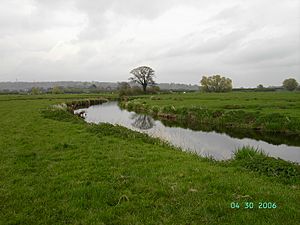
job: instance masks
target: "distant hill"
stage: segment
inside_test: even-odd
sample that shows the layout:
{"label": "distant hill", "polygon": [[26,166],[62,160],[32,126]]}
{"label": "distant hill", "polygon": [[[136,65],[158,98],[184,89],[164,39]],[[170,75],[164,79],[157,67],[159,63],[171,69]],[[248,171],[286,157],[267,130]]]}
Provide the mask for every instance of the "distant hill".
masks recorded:
{"label": "distant hill", "polygon": [[34,87],[40,88],[43,89],[48,89],[52,88],[56,86],[67,88],[88,88],[92,85],[94,84],[98,87],[108,88],[109,86],[112,90],[113,89],[117,88],[117,83],[107,82],[87,82],[67,81],[58,81],[54,82],[0,82],[0,90],[19,91],[27,91]]}
{"label": "distant hill", "polygon": [[[89,88],[94,85],[98,88],[100,89],[107,90],[116,90],[118,86],[118,82],[91,82],[69,81],[57,81],[55,82],[0,82],[0,91],[28,91],[34,87],[40,88],[45,90],[50,89],[56,86],[62,87],[65,88]],[[161,83],[157,85],[159,86],[161,90],[188,91],[195,91],[199,90],[199,86],[195,85],[180,84],[174,83]]]}
{"label": "distant hill", "polygon": [[159,83],[158,85],[161,90],[175,90],[180,91],[178,90],[185,91],[197,91],[199,90],[199,86],[198,85],[194,85],[188,84],[190,85],[185,84],[173,83]]}

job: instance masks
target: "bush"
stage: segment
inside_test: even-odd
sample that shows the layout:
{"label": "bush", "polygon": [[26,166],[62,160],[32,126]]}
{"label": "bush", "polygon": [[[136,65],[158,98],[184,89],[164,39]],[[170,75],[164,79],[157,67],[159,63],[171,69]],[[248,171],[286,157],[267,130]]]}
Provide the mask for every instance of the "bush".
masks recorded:
{"label": "bush", "polygon": [[64,93],[63,88],[63,87],[56,86],[54,87],[53,87],[51,91],[53,95],[54,94],[63,94]]}
{"label": "bush", "polygon": [[37,87],[33,87],[30,91],[30,94],[35,95],[37,95],[42,94],[42,90],[41,89]]}
{"label": "bush", "polygon": [[137,86],[135,86],[131,87],[129,83],[125,82],[122,82],[118,84],[118,87],[119,97],[121,97],[135,95],[139,95],[143,94],[143,92],[141,88]]}

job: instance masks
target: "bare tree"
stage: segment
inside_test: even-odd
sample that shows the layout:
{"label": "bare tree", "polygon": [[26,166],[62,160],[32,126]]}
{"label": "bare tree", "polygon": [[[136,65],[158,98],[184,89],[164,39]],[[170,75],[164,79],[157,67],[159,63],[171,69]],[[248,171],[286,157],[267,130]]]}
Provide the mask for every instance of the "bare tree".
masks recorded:
{"label": "bare tree", "polygon": [[141,85],[143,88],[144,93],[146,93],[146,89],[148,85],[153,85],[155,84],[154,79],[154,73],[155,71],[151,68],[147,66],[143,66],[133,69],[130,73],[134,76],[128,79],[134,82]]}

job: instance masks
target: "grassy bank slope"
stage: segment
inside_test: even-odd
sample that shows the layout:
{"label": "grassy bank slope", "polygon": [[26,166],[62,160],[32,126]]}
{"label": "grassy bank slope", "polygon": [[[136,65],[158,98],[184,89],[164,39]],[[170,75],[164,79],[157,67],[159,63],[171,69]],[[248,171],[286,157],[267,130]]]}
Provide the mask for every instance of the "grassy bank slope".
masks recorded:
{"label": "grassy bank slope", "polygon": [[[0,168],[0,224],[294,224],[300,221],[300,201],[299,180],[290,184],[285,184],[269,177],[237,167],[209,161],[174,149],[158,141],[121,128],[107,125],[93,126],[73,117],[61,116],[45,118],[45,114],[40,111],[55,103],[61,103],[63,99],[39,99],[9,100],[2,97],[0,104]],[[258,209],[259,202],[276,202],[277,209]],[[254,203],[254,209],[244,209],[242,203],[247,201]],[[231,209],[230,202],[240,203],[241,209]]]}

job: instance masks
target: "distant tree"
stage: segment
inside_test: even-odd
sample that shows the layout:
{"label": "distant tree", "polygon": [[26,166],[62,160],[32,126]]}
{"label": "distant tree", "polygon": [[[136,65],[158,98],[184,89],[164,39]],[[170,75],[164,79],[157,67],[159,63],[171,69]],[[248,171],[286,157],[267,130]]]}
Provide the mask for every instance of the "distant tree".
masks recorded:
{"label": "distant tree", "polygon": [[89,89],[97,89],[97,86],[94,84],[93,84],[89,86]]}
{"label": "distant tree", "polygon": [[130,88],[130,84],[127,82],[118,82],[118,84],[117,89],[120,90],[129,89]]}
{"label": "distant tree", "polygon": [[257,87],[257,89],[264,89],[264,86],[261,84],[260,83]]}
{"label": "distant tree", "polygon": [[285,79],[283,82],[283,87],[288,90],[291,91],[295,90],[298,86],[298,82],[293,78],[288,78],[290,79]]}
{"label": "distant tree", "polygon": [[146,93],[146,89],[148,85],[152,85],[155,84],[154,79],[154,75],[155,71],[151,68],[147,66],[143,66],[133,69],[130,73],[134,76],[128,79],[136,83],[141,85],[143,89],[144,93]]}
{"label": "distant tree", "polygon": [[156,94],[160,92],[160,90],[159,86],[151,86],[148,90],[148,92],[152,94]]}
{"label": "distant tree", "polygon": [[138,86],[132,86],[131,89],[131,94],[134,95],[140,95],[144,93],[142,89]]}
{"label": "distant tree", "polygon": [[118,93],[119,91],[119,96],[121,96],[130,95],[131,93],[131,87],[128,82],[119,82],[117,87]]}
{"label": "distant tree", "polygon": [[138,95],[143,94],[143,90],[138,86],[134,85],[135,86],[131,86],[128,82],[119,82],[118,85],[117,89],[119,93],[120,98],[121,96]]}
{"label": "distant tree", "polygon": [[209,77],[203,76],[201,82],[201,90],[207,92],[228,92],[232,90],[232,80],[228,78],[224,77],[222,77],[219,75],[214,75]]}
{"label": "distant tree", "polygon": [[30,93],[33,95],[37,95],[42,93],[40,88],[36,87],[32,87],[34,88],[31,88]]}
{"label": "distant tree", "polygon": [[64,93],[63,88],[58,86],[54,86],[51,91],[53,95],[54,94],[60,94]]}

